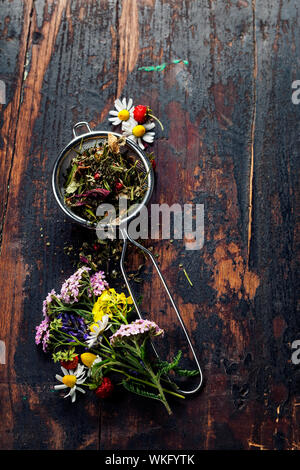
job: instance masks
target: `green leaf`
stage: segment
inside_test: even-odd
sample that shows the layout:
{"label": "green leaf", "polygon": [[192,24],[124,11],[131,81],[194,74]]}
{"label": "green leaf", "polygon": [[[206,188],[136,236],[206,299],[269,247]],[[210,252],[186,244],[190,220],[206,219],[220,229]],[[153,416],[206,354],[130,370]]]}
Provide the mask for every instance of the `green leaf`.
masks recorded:
{"label": "green leaf", "polygon": [[172,362],[163,361],[159,361],[158,366],[158,373],[160,376],[163,375],[167,375],[171,370],[175,370],[179,363],[182,355],[182,351],[178,351],[177,355],[174,358]]}
{"label": "green leaf", "polygon": [[71,348],[67,350],[60,350],[55,353],[53,353],[52,357],[54,361],[54,362],[65,361],[71,361],[77,354],[74,347]]}
{"label": "green leaf", "polygon": [[191,370],[176,368],[175,366],[174,371],[175,371],[177,375],[186,377],[190,377],[199,375],[199,371],[197,370]]}
{"label": "green leaf", "polygon": [[70,172],[67,180],[65,186],[68,186],[73,179],[78,167],[78,165],[77,164],[73,164],[73,165]]}
{"label": "green leaf", "polygon": [[148,391],[141,387],[140,385],[134,384],[125,380],[124,379],[121,383],[125,389],[132,393],[134,393],[143,397],[154,399],[160,401],[162,401],[161,400],[160,396],[154,393]]}
{"label": "green leaf", "polygon": [[88,208],[86,208],[85,211],[95,219],[96,219],[96,217],[94,213]]}

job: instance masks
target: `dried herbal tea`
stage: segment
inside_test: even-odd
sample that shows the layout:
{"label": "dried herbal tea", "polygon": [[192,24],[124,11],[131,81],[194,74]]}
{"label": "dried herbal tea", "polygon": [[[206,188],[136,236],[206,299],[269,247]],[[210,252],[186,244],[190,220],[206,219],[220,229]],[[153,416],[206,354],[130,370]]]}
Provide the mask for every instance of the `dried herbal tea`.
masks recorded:
{"label": "dried herbal tea", "polygon": [[97,140],[96,144],[88,148],[82,149],[82,143],[76,153],[78,154],[72,159],[66,175],[66,181],[64,187],[64,199],[65,203],[70,210],[82,218],[95,224],[103,218],[96,215],[97,207],[102,203],[110,204],[114,206],[116,213],[116,217],[126,217],[125,213],[119,214],[119,198],[127,198],[127,211],[132,205],[141,203],[147,188],[147,175],[138,165],[139,161],[132,150],[126,145],[126,138],[122,137],[118,138],[112,134],[108,134],[108,138]]}

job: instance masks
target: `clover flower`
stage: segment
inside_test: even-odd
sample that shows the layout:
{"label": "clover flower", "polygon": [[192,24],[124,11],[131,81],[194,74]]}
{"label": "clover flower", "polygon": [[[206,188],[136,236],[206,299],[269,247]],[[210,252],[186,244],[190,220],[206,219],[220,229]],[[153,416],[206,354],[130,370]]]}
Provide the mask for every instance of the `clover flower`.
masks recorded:
{"label": "clover flower", "polygon": [[143,339],[147,336],[152,337],[162,335],[165,333],[155,322],[148,320],[139,319],[127,325],[123,324],[110,338],[110,342],[112,346],[116,346],[120,343],[125,342],[132,339],[139,340]]}
{"label": "clover flower", "polygon": [[123,125],[123,134],[129,139],[137,143],[142,150],[145,148],[143,144],[142,140],[148,143],[152,143],[154,140],[155,132],[150,132],[156,125],[152,122],[148,122],[143,124],[140,124],[133,119],[129,122],[125,122]]}
{"label": "clover flower", "polygon": [[87,267],[82,267],[77,270],[71,277],[66,280],[62,286],[60,296],[62,300],[66,303],[71,304],[78,302],[80,294],[80,290],[82,278],[84,274],[91,270]]}
{"label": "clover flower", "polygon": [[[92,289],[93,294],[97,297],[101,296],[104,290],[108,288],[109,286],[106,280],[105,279],[105,275],[103,271],[99,271],[90,277],[90,281]],[[91,293],[89,293],[89,296],[91,296]]]}
{"label": "clover flower", "polygon": [[78,365],[75,371],[71,371],[67,370],[63,367],[60,367],[64,375],[62,376],[56,374],[56,379],[63,383],[61,384],[53,386],[55,390],[70,388],[69,393],[63,398],[71,397],[72,404],[76,399],[76,391],[80,391],[81,393],[85,393],[85,390],[78,386],[79,385],[84,383],[86,379],[85,371],[85,367],[82,365]]}
{"label": "clover flower", "polygon": [[116,109],[117,110],[112,110],[108,112],[114,117],[109,118],[109,122],[110,120],[113,125],[118,125],[122,123],[122,128],[125,122],[130,122],[133,118],[133,111],[134,107],[133,104],[133,100],[130,98],[127,103],[126,97],[122,99],[124,100],[117,99],[114,104]]}

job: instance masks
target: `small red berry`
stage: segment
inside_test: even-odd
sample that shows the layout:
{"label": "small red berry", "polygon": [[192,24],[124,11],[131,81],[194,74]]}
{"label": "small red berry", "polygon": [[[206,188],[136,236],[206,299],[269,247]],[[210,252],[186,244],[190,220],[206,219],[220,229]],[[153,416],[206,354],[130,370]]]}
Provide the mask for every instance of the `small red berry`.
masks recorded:
{"label": "small red berry", "polygon": [[93,246],[93,249],[96,251],[100,250],[99,249],[99,245],[95,243]]}
{"label": "small red berry", "polygon": [[112,394],[114,387],[111,381],[108,377],[104,377],[101,384],[95,391],[96,396],[103,399],[108,397]]}
{"label": "small red berry", "polygon": [[75,356],[72,360],[68,361],[60,361],[61,366],[68,370],[71,370],[76,369],[79,360],[78,356]]}
{"label": "small red berry", "polygon": [[137,105],[134,109],[133,114],[134,118],[139,124],[143,124],[145,121],[147,117],[147,115],[148,107],[143,105]]}
{"label": "small red berry", "polygon": [[152,167],[154,170],[156,167],[156,162],[154,159],[151,161]]}
{"label": "small red berry", "polygon": [[97,180],[100,178],[100,174],[97,172],[96,174],[95,172],[94,179]]}
{"label": "small red berry", "polygon": [[118,182],[115,184],[115,189],[118,191],[120,191],[124,186],[122,183]]}

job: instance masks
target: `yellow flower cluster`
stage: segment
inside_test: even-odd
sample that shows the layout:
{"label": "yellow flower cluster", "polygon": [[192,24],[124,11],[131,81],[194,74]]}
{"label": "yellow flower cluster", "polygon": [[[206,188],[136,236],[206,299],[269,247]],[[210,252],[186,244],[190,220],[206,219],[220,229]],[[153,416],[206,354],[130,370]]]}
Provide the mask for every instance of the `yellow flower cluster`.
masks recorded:
{"label": "yellow flower cluster", "polygon": [[124,293],[118,294],[112,287],[111,289],[105,290],[97,300],[97,301],[94,305],[92,312],[95,322],[102,320],[104,315],[108,315],[110,318],[122,316],[126,316],[128,309],[127,305],[132,305],[133,303],[131,296],[127,297]]}

